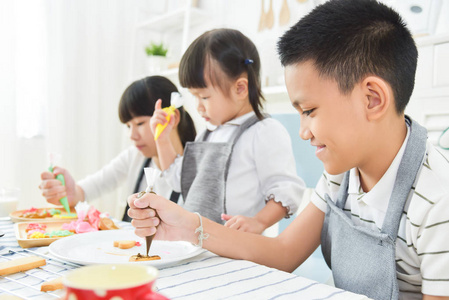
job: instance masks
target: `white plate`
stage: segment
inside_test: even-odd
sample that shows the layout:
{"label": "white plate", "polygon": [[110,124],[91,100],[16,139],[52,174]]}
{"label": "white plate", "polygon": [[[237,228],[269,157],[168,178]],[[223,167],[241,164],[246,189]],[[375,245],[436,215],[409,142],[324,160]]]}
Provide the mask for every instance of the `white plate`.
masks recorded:
{"label": "white plate", "polygon": [[[85,265],[100,264],[129,263],[130,256],[139,253],[144,254],[146,251],[145,239],[135,235],[133,230],[107,230],[74,235],[53,242],[49,247],[50,253],[57,258],[67,261]],[[171,265],[181,261],[195,256],[205,251],[186,242],[163,241],[153,240],[149,255],[159,255],[162,259],[153,261],[133,262],[136,263],[148,264],[157,267]],[[113,246],[113,242],[120,240],[134,240],[140,242],[142,246],[136,246],[129,249],[121,249]]]}

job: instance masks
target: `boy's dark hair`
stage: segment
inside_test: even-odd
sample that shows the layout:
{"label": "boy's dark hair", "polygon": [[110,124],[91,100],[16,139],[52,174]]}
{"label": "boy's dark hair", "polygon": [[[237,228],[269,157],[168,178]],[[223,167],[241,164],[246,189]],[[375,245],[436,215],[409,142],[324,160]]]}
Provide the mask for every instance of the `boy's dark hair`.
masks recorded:
{"label": "boy's dark hair", "polygon": [[[150,76],[136,81],[126,88],[120,100],[119,107],[119,118],[122,123],[126,123],[135,117],[144,116],[152,116],[154,112],[155,104],[158,99],[162,99],[162,107],[166,107],[170,106],[171,94],[173,92],[178,92],[177,88],[171,81],[164,77],[160,76]],[[196,135],[196,131],[193,120],[187,111],[182,107],[178,108],[180,115],[180,121],[178,126],[178,130],[183,147],[189,141],[194,141]]]}
{"label": "boy's dark hair", "polygon": [[259,119],[263,119],[262,110],[263,108],[262,101],[265,100],[262,95],[260,77],[260,60],[258,52],[253,42],[239,31],[230,29],[215,29],[204,33],[195,40],[187,49],[181,60],[179,70],[179,77],[180,83],[183,87],[192,88],[207,88],[205,74],[213,86],[217,85],[225,95],[229,95],[229,86],[230,80],[235,80],[241,75],[246,73],[248,78],[248,85],[249,99],[252,107],[256,115]]}
{"label": "boy's dark hair", "polygon": [[321,76],[333,79],[337,82],[340,90],[345,95],[353,90],[355,84],[361,80],[367,75],[374,75],[380,77],[390,84],[394,94],[397,113],[403,113],[413,91],[418,52],[412,36],[398,13],[385,5],[373,0],[331,0],[318,6],[285,33],[278,42],[278,50],[283,67],[311,60]]}

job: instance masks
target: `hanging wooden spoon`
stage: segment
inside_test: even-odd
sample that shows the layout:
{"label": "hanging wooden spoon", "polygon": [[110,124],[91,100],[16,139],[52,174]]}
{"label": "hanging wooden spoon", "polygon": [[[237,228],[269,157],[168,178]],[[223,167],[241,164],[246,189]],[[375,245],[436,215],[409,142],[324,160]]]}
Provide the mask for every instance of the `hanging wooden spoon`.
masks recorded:
{"label": "hanging wooden spoon", "polygon": [[266,18],[265,21],[266,22],[265,24],[266,28],[271,29],[273,27],[274,23],[274,13],[273,11],[272,0],[270,0],[269,10],[268,11],[265,18]]}
{"label": "hanging wooden spoon", "polygon": [[265,26],[265,15],[264,4],[264,0],[261,0],[261,13],[259,22],[258,29],[259,32],[263,30],[264,30]]}
{"label": "hanging wooden spoon", "polygon": [[288,24],[290,19],[290,13],[289,8],[287,2],[287,0],[283,0],[283,2],[280,13],[279,18],[279,24],[280,26],[284,26]]}

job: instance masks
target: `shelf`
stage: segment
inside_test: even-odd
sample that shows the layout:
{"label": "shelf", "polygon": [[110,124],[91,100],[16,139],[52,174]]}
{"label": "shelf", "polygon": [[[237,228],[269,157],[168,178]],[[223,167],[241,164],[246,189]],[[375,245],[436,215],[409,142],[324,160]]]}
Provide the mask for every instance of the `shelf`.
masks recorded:
{"label": "shelf", "polygon": [[[157,31],[174,31],[178,30],[183,29],[184,23],[184,19],[186,15],[186,9],[183,8],[169,12],[165,14],[158,16],[151,17],[148,21],[143,22],[136,27],[139,29],[147,29]],[[190,18],[190,26],[197,24],[203,21],[207,16],[205,12],[195,7],[189,8]]]}
{"label": "shelf", "polygon": [[263,94],[266,95],[274,95],[283,94],[287,95],[287,90],[285,86],[284,85],[281,85],[277,86],[271,86],[263,87],[262,90]]}
{"label": "shelf", "polygon": [[284,85],[281,85],[277,86],[271,86],[263,87],[262,89],[262,93],[267,101],[272,102],[284,102],[290,105],[290,103],[286,87]]}
{"label": "shelf", "polygon": [[445,33],[447,34],[431,35],[432,36],[415,37],[414,39],[417,46],[417,47],[421,47],[438,44],[445,43],[449,42],[449,33]]}
{"label": "shelf", "polygon": [[158,72],[157,71],[157,75],[168,77],[175,76],[177,76],[179,69],[177,68],[170,68],[172,69],[168,69],[162,70]]}

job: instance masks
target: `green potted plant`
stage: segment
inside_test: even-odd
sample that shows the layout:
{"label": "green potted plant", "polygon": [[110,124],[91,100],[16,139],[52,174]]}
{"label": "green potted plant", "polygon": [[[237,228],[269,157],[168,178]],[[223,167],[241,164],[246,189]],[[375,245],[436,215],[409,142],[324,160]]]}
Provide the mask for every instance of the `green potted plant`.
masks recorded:
{"label": "green potted plant", "polygon": [[159,44],[152,42],[147,46],[145,47],[145,51],[148,57],[148,66],[150,74],[155,73],[162,70],[162,69],[166,68],[166,57],[168,50],[168,49],[162,42]]}
{"label": "green potted plant", "polygon": [[151,41],[150,45],[146,46],[145,49],[147,55],[150,56],[160,56],[165,57],[168,51],[168,50],[164,45],[162,42],[160,44],[156,44],[152,42]]}

